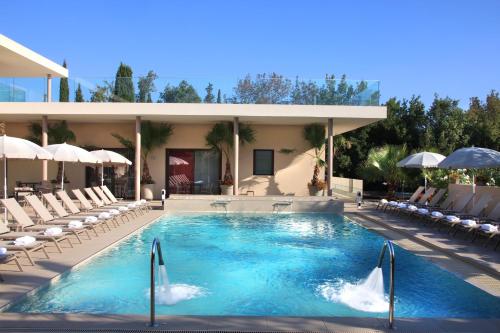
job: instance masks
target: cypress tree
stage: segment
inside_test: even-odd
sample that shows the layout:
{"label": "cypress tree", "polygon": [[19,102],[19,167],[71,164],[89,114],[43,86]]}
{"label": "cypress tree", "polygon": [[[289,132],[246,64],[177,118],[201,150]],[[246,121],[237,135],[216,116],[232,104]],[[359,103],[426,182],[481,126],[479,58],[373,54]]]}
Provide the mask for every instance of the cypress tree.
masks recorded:
{"label": "cypress tree", "polygon": [[213,86],[210,82],[206,88],[205,87],[206,92],[206,95],[203,101],[205,102],[203,103],[213,103],[215,98],[215,97],[213,94]]}
{"label": "cypress tree", "polygon": [[115,86],[113,92],[113,102],[134,102],[135,96],[134,87],[132,79],[132,71],[131,67],[125,64],[121,63],[117,71],[115,81]]}
{"label": "cypress tree", "polygon": [[[68,79],[66,78],[61,78],[60,81],[59,98],[59,102],[69,102],[69,90]],[[63,65],[64,68],[67,68],[67,65],[66,60],[64,60]]]}
{"label": "cypress tree", "polygon": [[84,102],[83,94],[82,91],[80,83],[79,82],[77,89],[75,93],[75,102]]}
{"label": "cypress tree", "polygon": [[221,99],[221,92],[219,88],[217,94],[217,98],[216,102],[219,104],[221,104],[222,100]]}

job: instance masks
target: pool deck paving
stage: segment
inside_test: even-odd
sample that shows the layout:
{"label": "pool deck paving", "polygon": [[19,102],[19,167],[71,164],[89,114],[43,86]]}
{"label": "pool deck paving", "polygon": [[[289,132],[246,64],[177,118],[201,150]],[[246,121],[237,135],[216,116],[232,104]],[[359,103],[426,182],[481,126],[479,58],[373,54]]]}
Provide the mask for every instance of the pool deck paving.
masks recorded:
{"label": "pool deck paving", "polygon": [[4,313],[2,317],[0,332],[34,332],[30,328],[37,327],[36,332],[222,332],[309,332],[334,333],[347,332],[351,333],[372,332],[410,332],[414,333],[425,332],[455,332],[459,333],[474,332],[497,332],[500,325],[500,319],[467,319],[415,318],[396,318],[393,329],[388,328],[387,319],[377,318],[337,317],[261,317],[239,316],[157,316],[156,327],[150,328],[148,316],[132,315],[99,315],[77,314],[38,314]]}
{"label": "pool deck paving", "polygon": [[[182,331],[266,332],[444,332],[497,332],[500,325],[499,319],[396,318],[394,330],[388,330],[386,318],[310,317],[168,316],[158,316],[157,321],[159,325],[153,329],[146,326],[150,318],[139,315],[48,314],[11,313],[0,313],[0,332],[115,332]],[[382,212],[375,209],[372,203],[367,204],[358,210],[352,202],[345,202],[345,215],[356,222],[394,241],[400,246],[413,252],[454,273],[474,285],[496,296],[500,296],[500,252],[474,244],[442,234],[406,217]],[[27,260],[21,259],[25,272],[18,272],[14,265],[2,265],[0,272],[6,281],[0,284],[0,309],[57,279],[60,275],[85,262],[103,250],[114,245],[152,222],[165,213],[156,201],[156,209],[127,223],[89,240],[83,240],[84,244],[75,244],[74,248],[64,247],[64,252],[60,255],[52,245],[47,248],[52,259],[44,259],[42,254],[34,253],[36,266],[27,266]]]}
{"label": "pool deck paving", "polygon": [[479,288],[495,296],[500,297],[500,250],[494,251],[492,245],[485,249],[483,239],[472,243],[464,238],[462,233],[455,237],[445,231],[440,231],[416,218],[377,210],[375,203],[368,203],[358,210],[353,203],[345,203],[345,216],[393,241],[398,245],[417,255],[421,256]]}

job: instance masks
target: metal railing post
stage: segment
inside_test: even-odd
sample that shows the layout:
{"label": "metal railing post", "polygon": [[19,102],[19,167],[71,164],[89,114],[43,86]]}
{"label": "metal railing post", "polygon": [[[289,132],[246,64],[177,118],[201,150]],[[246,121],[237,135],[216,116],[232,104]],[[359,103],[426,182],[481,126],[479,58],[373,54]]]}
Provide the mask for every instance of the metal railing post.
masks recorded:
{"label": "metal railing post", "polygon": [[381,268],[382,262],[387,248],[390,256],[390,283],[389,290],[390,288],[389,295],[389,328],[393,330],[394,320],[394,294],[395,278],[394,280],[395,274],[395,256],[393,242],[387,239],[384,244],[379,256],[377,268]]}
{"label": "metal railing post", "polygon": [[152,327],[156,326],[155,321],[155,255],[158,251],[159,265],[164,265],[161,249],[160,243],[158,239],[154,238],[152,245],[151,251],[150,272],[150,322],[149,326]]}

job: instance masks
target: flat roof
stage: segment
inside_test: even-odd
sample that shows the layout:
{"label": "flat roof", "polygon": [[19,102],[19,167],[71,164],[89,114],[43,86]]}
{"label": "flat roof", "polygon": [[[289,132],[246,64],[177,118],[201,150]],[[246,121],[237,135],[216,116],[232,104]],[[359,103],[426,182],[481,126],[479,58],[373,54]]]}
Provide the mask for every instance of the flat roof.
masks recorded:
{"label": "flat roof", "polygon": [[239,117],[241,122],[268,125],[303,125],[317,122],[326,124],[329,118],[334,118],[334,132],[339,134],[362,127],[386,118],[387,111],[385,106],[349,106],[327,105],[291,105],[269,104],[216,104],[194,103],[45,103],[41,102],[33,103],[11,103],[5,102],[0,104],[0,118],[7,122],[41,121],[43,115],[48,116],[48,120],[66,120],[70,122],[89,123],[103,122],[124,123],[132,123],[138,115],[143,120],[160,121],[176,123],[214,123],[220,121],[231,121],[235,117]]}
{"label": "flat roof", "polygon": [[52,61],[1,34],[0,35],[0,77],[46,77],[49,73],[53,77],[68,77],[68,70]]}

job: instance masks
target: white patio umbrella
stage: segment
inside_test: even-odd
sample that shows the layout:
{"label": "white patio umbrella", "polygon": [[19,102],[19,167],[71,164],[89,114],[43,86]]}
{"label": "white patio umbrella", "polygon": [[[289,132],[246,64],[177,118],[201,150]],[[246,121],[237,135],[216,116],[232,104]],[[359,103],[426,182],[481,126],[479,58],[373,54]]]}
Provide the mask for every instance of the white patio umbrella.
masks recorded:
{"label": "white patio umbrella", "polygon": [[100,150],[96,150],[89,152],[92,154],[96,157],[101,160],[101,186],[105,185],[104,184],[104,166],[105,164],[110,165],[130,165],[133,163],[132,162],[123,156],[115,152],[107,150],[102,149]]}
{"label": "white patio umbrella", "polygon": [[48,145],[45,149],[53,154],[54,161],[62,162],[62,167],[61,188],[63,191],[64,187],[64,162],[76,162],[93,164],[97,163],[101,163],[101,160],[86,150],[76,146],[64,143],[58,144]]}
{"label": "white patio umbrella", "polygon": [[[53,155],[42,147],[30,141],[20,138],[4,135],[0,137],[0,157],[3,161],[4,171],[4,182],[3,186],[4,192],[4,198],[7,199],[7,159],[24,159],[35,160],[33,159],[49,160],[53,159]],[[7,220],[7,213],[4,208],[5,220]]]}
{"label": "white patio umbrella", "polygon": [[169,156],[169,165],[189,165],[189,163],[183,159],[177,157],[171,156]]}
{"label": "white patio umbrella", "polygon": [[[496,168],[500,167],[500,152],[488,148],[472,147],[462,148],[455,151],[437,165],[439,168],[456,169],[467,169]],[[475,192],[475,177],[473,173],[472,182],[472,188],[474,194]]]}
{"label": "white patio umbrella", "polygon": [[[413,168],[417,168],[421,169],[426,168],[437,168],[440,162],[445,159],[445,156],[440,154],[429,152],[421,152],[410,155],[397,163],[397,167]],[[427,179],[425,174],[424,176],[424,185],[425,191],[427,188]]]}

